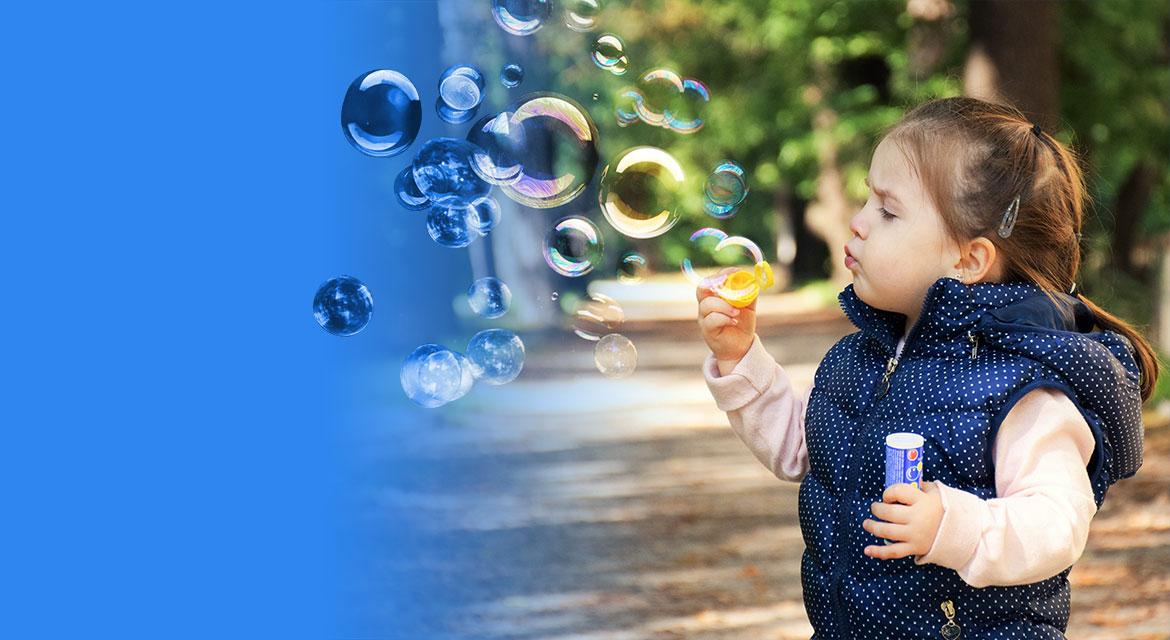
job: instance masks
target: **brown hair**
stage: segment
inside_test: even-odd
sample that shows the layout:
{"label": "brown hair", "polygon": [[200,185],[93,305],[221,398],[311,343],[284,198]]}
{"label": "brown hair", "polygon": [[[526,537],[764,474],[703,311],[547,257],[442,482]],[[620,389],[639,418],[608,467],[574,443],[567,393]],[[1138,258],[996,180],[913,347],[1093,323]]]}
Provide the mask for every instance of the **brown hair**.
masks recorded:
{"label": "brown hair", "polygon": [[[1081,261],[1080,236],[1087,195],[1083,174],[1074,153],[1048,134],[1038,129],[1016,108],[966,97],[931,100],[911,110],[885,134],[907,157],[941,216],[948,234],[957,242],[982,236],[988,238],[1004,258],[1004,282],[1032,282],[1055,301],[1054,293],[1067,293],[1074,285]],[[1123,335],[1132,345],[1141,374],[1139,379],[1143,402],[1152,394],[1159,371],[1158,360],[1148,341],[1131,325],[1099,307],[1079,292],[1075,295],[1096,315],[1098,327]],[[1007,239],[996,233],[1004,213],[1018,195],[1019,201],[1015,225]]]}

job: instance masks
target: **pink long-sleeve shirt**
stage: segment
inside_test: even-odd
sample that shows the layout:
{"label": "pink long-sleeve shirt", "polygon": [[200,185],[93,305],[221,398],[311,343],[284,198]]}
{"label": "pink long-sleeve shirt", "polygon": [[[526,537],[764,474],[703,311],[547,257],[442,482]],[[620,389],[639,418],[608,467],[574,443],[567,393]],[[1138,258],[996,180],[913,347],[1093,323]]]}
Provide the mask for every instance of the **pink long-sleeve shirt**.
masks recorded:
{"label": "pink long-sleeve shirt", "polygon": [[[975,587],[1027,584],[1051,577],[1072,565],[1083,552],[1096,506],[1087,471],[1096,440],[1082,414],[1064,393],[1040,387],[1024,395],[1005,416],[993,444],[997,498],[983,500],[973,494],[938,483],[944,513],[930,551],[914,559],[917,564],[930,563],[954,569],[964,581]],[[713,354],[703,364],[705,379],[719,409],[726,412],[733,430],[762,464],[781,480],[800,481],[809,470],[804,424],[811,388],[798,396],[783,368],[768,354],[757,335],[746,355],[725,375],[721,375]],[[904,342],[898,342],[899,357]]]}

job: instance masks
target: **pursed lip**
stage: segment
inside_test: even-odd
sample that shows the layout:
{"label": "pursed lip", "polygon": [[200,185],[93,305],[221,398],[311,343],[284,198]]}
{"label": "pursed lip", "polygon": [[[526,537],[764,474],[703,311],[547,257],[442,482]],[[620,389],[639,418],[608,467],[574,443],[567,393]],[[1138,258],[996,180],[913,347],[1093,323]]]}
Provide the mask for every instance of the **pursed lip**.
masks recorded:
{"label": "pursed lip", "polygon": [[849,249],[848,245],[844,246],[845,255],[850,258],[851,258],[855,261],[859,262]]}

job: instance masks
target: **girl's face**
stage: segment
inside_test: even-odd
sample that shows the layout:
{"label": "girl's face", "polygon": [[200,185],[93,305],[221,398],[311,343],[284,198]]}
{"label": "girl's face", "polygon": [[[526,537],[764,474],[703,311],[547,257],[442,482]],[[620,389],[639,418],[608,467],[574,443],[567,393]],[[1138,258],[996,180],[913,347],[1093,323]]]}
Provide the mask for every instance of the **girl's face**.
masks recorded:
{"label": "girl's face", "polygon": [[858,297],[872,307],[908,316],[907,332],[918,317],[927,291],[939,278],[957,276],[960,252],[957,246],[946,234],[939,214],[922,187],[916,173],[896,144],[887,138],[880,143],[874,152],[867,181],[870,193],[864,207],[851,218],[850,229],[855,236],[846,244],[846,252],[856,261],[845,260],[853,275],[854,290]]}

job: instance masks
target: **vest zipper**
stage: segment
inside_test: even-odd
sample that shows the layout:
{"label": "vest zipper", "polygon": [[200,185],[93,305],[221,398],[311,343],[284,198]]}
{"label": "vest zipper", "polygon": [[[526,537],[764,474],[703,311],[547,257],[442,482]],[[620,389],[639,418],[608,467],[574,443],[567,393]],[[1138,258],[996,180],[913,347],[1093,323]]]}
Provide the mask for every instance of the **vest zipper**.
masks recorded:
{"label": "vest zipper", "polygon": [[885,372],[881,380],[877,386],[877,390],[875,402],[882,399],[888,393],[890,386],[889,380],[898,366],[900,361],[897,357],[891,357],[887,362]]}
{"label": "vest zipper", "polygon": [[952,600],[948,599],[941,602],[941,608],[946,618],[946,622],[940,629],[940,633],[944,640],[957,640],[961,635],[961,627],[955,622],[956,610]]}
{"label": "vest zipper", "polygon": [[978,350],[979,342],[979,335],[972,331],[968,331],[968,339],[972,346],[971,358],[972,360],[976,359]]}

